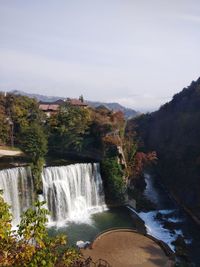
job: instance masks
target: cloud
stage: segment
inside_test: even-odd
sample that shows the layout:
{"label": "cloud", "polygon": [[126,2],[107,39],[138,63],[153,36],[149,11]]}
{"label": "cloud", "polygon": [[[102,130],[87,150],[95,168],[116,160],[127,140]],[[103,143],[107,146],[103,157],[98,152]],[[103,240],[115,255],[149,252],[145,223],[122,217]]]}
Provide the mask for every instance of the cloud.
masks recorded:
{"label": "cloud", "polygon": [[139,110],[156,108],[168,100],[168,97],[189,84],[194,78],[199,76],[200,63],[199,44],[200,38],[198,26],[200,9],[199,1],[195,0],[159,1],[161,0],[143,1],[98,1],[62,1],[58,4],[53,1],[32,2],[28,4],[25,0],[11,1],[0,1],[0,89],[4,90],[13,88],[40,94],[76,97],[83,94],[86,99],[105,101],[116,101],[128,106]]}
{"label": "cloud", "polygon": [[[108,85],[118,84],[112,79],[115,75],[120,78],[124,75],[120,73],[119,68],[115,67],[87,64],[88,63],[82,64],[77,62],[63,61],[27,53],[15,51],[7,50],[0,51],[0,55],[1,60],[0,63],[0,70],[3,72],[10,72],[11,74],[15,73],[19,75],[24,75],[28,77],[32,77],[45,79],[51,81],[66,82],[70,82],[70,81],[75,83],[92,85],[96,87],[97,83],[101,86],[105,87],[105,85],[110,86]],[[97,80],[97,76],[102,78]]]}
{"label": "cloud", "polygon": [[198,23],[200,23],[200,16],[188,14],[184,14],[184,15],[177,16],[180,18],[187,21]]}
{"label": "cloud", "polygon": [[[119,95],[123,93],[123,88],[127,88],[127,84],[130,84],[132,77],[127,71],[123,71],[120,67],[116,66],[92,64],[91,62],[85,64],[74,61],[61,60],[49,57],[12,50],[0,49],[0,78],[1,80],[0,85],[3,90],[7,89],[2,86],[6,84],[15,88],[22,89],[28,89],[36,93],[55,94],[55,88],[57,95],[66,96],[76,96],[82,94],[87,98],[94,99],[106,99],[111,96],[116,94]],[[36,91],[43,88],[42,92]]]}

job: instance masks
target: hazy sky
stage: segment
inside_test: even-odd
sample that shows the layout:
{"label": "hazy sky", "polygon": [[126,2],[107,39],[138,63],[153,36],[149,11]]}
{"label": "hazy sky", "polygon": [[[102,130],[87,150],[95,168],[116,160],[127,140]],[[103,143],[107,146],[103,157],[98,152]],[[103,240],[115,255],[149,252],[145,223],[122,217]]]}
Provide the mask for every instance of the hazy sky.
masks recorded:
{"label": "hazy sky", "polygon": [[176,93],[200,76],[200,0],[87,0],[31,0],[0,0],[0,90],[7,90],[16,89],[34,93],[72,97],[77,97],[82,94],[87,100],[116,101],[126,106],[142,111],[155,109],[170,99]]}

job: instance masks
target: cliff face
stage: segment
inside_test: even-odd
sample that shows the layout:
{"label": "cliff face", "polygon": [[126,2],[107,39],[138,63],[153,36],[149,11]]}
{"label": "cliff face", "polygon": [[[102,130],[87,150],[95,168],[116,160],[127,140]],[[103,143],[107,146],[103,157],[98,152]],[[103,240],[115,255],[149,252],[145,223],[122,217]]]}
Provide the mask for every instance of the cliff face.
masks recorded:
{"label": "cliff face", "polygon": [[195,216],[200,219],[200,77],[196,82],[192,82],[188,88],[184,88],[180,93],[176,94],[170,102],[165,104],[157,111],[151,114],[143,115],[138,118],[134,119],[129,122],[129,127],[136,125],[136,131],[141,138],[144,144],[144,149],[152,150],[156,150],[159,159],[157,169],[163,182],[178,201]]}

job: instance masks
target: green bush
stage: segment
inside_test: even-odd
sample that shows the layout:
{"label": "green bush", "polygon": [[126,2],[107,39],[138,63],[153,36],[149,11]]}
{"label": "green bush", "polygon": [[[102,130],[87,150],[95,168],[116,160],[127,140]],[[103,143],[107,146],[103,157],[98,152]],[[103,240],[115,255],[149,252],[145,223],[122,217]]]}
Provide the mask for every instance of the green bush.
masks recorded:
{"label": "green bush", "polygon": [[104,182],[106,194],[106,197],[108,201],[112,201],[123,202],[124,198],[125,183],[123,179],[123,172],[119,163],[118,162],[116,157],[111,157],[113,158],[107,158],[103,159],[101,163],[101,167],[102,177],[104,178]]}
{"label": "green bush", "polygon": [[56,266],[66,266],[70,267],[75,266],[80,266],[81,260],[79,253],[74,249],[67,246],[67,240],[66,236],[58,236],[51,239],[48,235],[46,227],[47,217],[48,212],[44,207],[43,209],[44,202],[36,202],[35,207],[31,208],[24,212],[21,218],[21,221],[18,227],[18,231],[11,231],[11,219],[12,217],[9,211],[9,206],[4,201],[0,193],[0,266],[10,266],[31,267],[46,266],[51,267]]}

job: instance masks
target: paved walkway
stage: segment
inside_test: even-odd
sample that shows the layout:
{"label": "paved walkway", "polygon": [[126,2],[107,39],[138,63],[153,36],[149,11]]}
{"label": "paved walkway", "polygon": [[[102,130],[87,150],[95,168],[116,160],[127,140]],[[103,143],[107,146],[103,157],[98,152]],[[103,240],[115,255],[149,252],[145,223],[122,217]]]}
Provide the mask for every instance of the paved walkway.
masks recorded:
{"label": "paved walkway", "polygon": [[112,267],[169,267],[174,266],[173,263],[165,253],[163,249],[153,240],[145,236],[130,230],[115,230],[106,232],[99,236],[95,239],[92,245],[92,249],[89,248],[80,250],[85,258],[91,257],[94,263],[99,259],[103,259],[107,261]]}
{"label": "paved walkway", "polygon": [[8,150],[4,150],[0,149],[0,157],[5,156],[16,156],[22,154],[22,152],[20,151]]}

